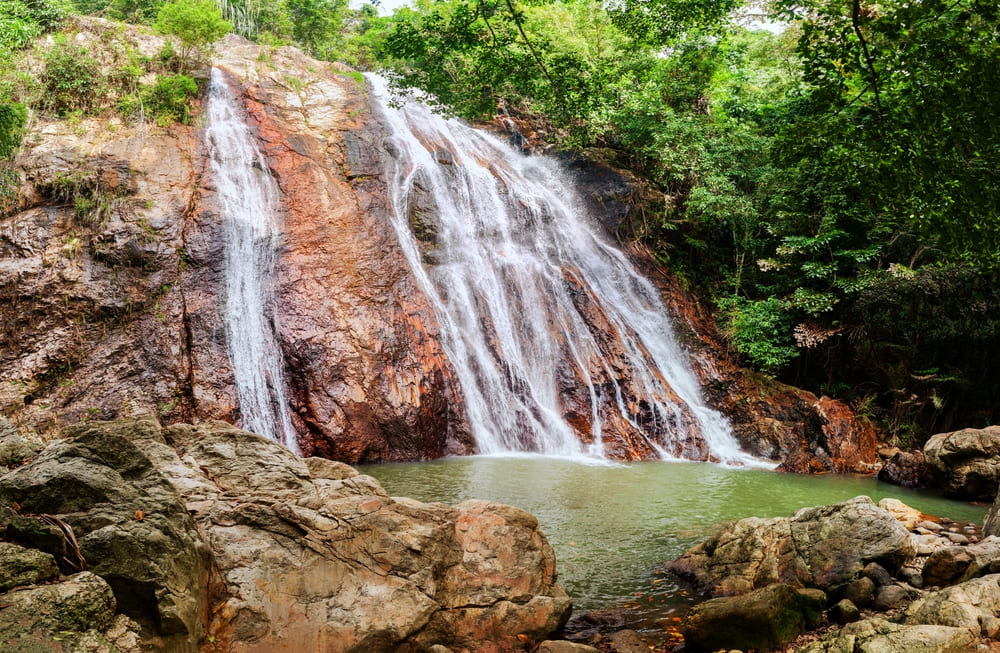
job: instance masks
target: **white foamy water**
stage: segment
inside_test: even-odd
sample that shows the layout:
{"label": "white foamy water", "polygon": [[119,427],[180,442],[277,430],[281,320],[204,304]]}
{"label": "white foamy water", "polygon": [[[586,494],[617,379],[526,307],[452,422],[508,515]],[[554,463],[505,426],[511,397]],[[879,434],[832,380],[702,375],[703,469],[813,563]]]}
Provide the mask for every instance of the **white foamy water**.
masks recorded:
{"label": "white foamy water", "polygon": [[[454,120],[446,120],[415,100],[391,103],[384,79],[368,76],[391,132],[385,145],[391,157],[388,180],[397,233],[418,282],[434,303],[442,330],[442,344],[457,372],[474,436],[482,454],[531,451],[561,457],[604,457],[607,434],[627,430],[663,458],[709,458],[739,466],[764,464],[740,450],[726,418],[703,402],[698,384],[677,341],[658,292],[615,247],[604,240],[582,209],[576,190],[555,160],[523,155],[499,139]],[[560,390],[572,385],[589,405],[587,445],[565,418],[565,402]],[[421,214],[430,227],[433,244],[417,242],[409,222],[417,197],[424,208],[430,197],[434,210]]]}
{"label": "white foamy water", "polygon": [[224,225],[225,241],[225,320],[228,352],[234,372],[243,428],[280,442],[297,452],[297,443],[288,412],[281,353],[275,338],[271,286],[273,282],[278,235],[279,191],[223,73],[213,68],[207,108],[206,142]]}

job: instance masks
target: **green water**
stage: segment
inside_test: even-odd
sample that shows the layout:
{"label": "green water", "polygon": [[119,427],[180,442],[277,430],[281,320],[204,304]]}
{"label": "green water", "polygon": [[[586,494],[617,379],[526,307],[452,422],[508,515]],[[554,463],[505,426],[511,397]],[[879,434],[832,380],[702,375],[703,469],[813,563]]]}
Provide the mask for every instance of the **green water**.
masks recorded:
{"label": "green water", "polygon": [[763,471],[730,469],[708,464],[653,462],[614,466],[590,465],[558,459],[473,457],[418,463],[363,466],[362,471],[377,478],[392,496],[407,496],[423,501],[459,502],[472,498],[493,500],[523,508],[536,516],[556,553],[560,581],[580,609],[592,609],[638,602],[667,603],[680,592],[668,577],[655,575],[652,569],[714,533],[723,522],[750,516],[766,517],[787,516],[802,507],[833,503],[864,494],[876,500],[893,496],[925,513],[980,523],[987,509],[877,482],[873,478],[849,476],[799,476]]}

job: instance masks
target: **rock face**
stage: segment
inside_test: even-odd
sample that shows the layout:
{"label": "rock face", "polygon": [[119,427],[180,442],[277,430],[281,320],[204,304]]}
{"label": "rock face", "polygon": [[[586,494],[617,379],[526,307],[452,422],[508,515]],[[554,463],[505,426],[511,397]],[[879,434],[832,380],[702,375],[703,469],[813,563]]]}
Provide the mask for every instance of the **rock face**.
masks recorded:
{"label": "rock face", "polygon": [[[25,520],[37,520],[26,513],[46,512],[73,526],[91,578],[105,588],[107,601],[93,603],[112,616],[116,609],[141,620],[146,644],[172,651],[292,652],[315,650],[368,652],[429,649],[435,645],[489,652],[521,650],[524,641],[541,642],[561,627],[570,611],[570,600],[556,583],[555,556],[533,516],[512,507],[474,500],[455,507],[389,498],[376,481],[342,464],[319,458],[301,460],[279,444],[223,423],[161,427],[153,418],[108,423],[95,422],[66,429],[67,439],[53,444],[34,461],[0,478],[0,495],[6,505],[16,500]],[[34,582],[52,574],[52,561],[36,551],[34,562],[10,562],[11,576]],[[94,616],[97,630],[108,625]]]}
{"label": "rock face", "polygon": [[[0,376],[10,381],[0,388],[0,410],[49,434],[63,422],[154,413],[169,421],[216,418],[239,424],[240,418],[223,325],[225,245],[214,186],[199,129],[180,125],[163,128],[88,117],[75,126],[39,117],[15,162],[20,188],[16,209],[0,218]],[[283,193],[283,232],[276,291],[281,345],[288,368],[290,406],[303,451],[351,461],[428,458],[473,451],[453,373],[440,348],[433,310],[415,288],[386,214],[387,201],[379,157],[380,129],[368,110],[364,88],[354,79],[287,47],[268,52],[232,36],[217,48],[237,94]],[[77,41],[86,46],[111,34],[153,59],[164,41],[132,29],[112,30],[100,19],[79,19]]]}
{"label": "rock face", "polygon": [[949,433],[943,433],[932,436],[924,445],[924,458],[936,481],[946,495],[954,498],[984,501],[993,500],[997,495],[997,489],[1000,484],[1000,426],[992,426],[982,429],[965,429]]}
{"label": "rock face", "polygon": [[[291,47],[274,51],[269,66],[245,66],[258,58],[260,48],[231,36],[218,47],[224,58],[219,63],[242,89],[250,123],[258,132],[262,148],[283,194],[285,236],[279,258],[276,289],[280,343],[290,372],[291,400],[303,452],[352,462],[362,460],[409,460],[472,452],[454,371],[441,348],[434,309],[414,281],[389,218],[383,167],[382,128],[370,113],[364,88],[356,79],[307,58]],[[299,81],[293,88],[286,80],[292,77]]]}
{"label": "rock face", "polygon": [[771,519],[749,518],[731,524],[705,542],[694,547],[668,565],[669,569],[692,584],[697,591],[713,596],[739,595],[775,583],[787,583],[837,593],[858,576],[868,562],[876,562],[894,570],[915,553],[908,531],[886,511],[874,505],[868,497],[858,497],[844,503],[800,510],[791,517]]}
{"label": "rock face", "polygon": [[[76,126],[41,116],[14,165],[19,184],[16,206],[0,217],[0,374],[11,382],[0,387],[0,411],[51,436],[61,423],[86,419],[112,419],[152,413],[169,423],[210,418],[242,423],[222,323],[225,250],[222,219],[201,130],[195,127],[126,123],[117,118],[85,118]],[[474,452],[455,372],[442,349],[434,311],[413,280],[389,222],[381,127],[369,110],[366,92],[354,77],[288,48],[263,48],[231,36],[217,48],[223,68],[282,192],[282,238],[274,290],[274,322],[286,367],[288,407],[304,453],[350,461],[419,459]],[[701,381],[714,388],[714,404],[730,416],[741,439],[760,456],[787,462],[789,471],[869,471],[872,433],[836,402],[784,388],[762,396],[762,382],[736,368],[707,320],[700,320],[697,339],[715,342],[698,350]],[[610,231],[620,228],[640,190],[629,175],[573,157],[568,165],[586,186],[583,199]],[[76,41],[88,48],[113,38],[153,59],[163,44],[162,38],[94,19],[79,19]],[[562,374],[563,416],[586,442],[593,437],[589,390],[570,374]],[[610,452],[621,459],[651,456],[656,452],[623,423],[608,421]],[[670,280],[674,315],[683,321],[700,310],[695,300]],[[433,226],[415,200],[410,218],[433,260]],[[704,458],[706,445],[693,438],[674,452]],[[591,307],[589,321],[600,323],[600,313]],[[442,149],[439,163],[454,165]],[[625,369],[615,372],[627,386]]]}

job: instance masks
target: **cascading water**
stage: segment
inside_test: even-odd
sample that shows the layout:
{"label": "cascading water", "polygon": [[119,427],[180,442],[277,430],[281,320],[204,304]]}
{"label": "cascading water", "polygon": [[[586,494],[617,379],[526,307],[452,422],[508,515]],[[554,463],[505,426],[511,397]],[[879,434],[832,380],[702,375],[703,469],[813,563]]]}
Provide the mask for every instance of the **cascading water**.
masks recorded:
{"label": "cascading water", "polygon": [[225,317],[228,352],[234,372],[243,428],[280,442],[297,452],[297,443],[289,415],[284,387],[282,355],[276,341],[269,287],[273,279],[278,236],[277,218],[279,203],[277,186],[235,101],[225,76],[219,69],[213,69],[207,106],[206,142],[224,223],[226,291]]}
{"label": "cascading water", "polygon": [[[457,371],[473,433],[482,454],[529,451],[558,456],[687,458],[742,464],[761,464],[738,448],[726,418],[705,404],[655,288],[635,271],[623,254],[600,238],[581,210],[578,196],[555,160],[523,155],[493,136],[440,116],[415,99],[391,100],[384,79],[368,76],[391,133],[384,145],[391,156],[388,170],[396,230],[417,280],[434,303],[442,326],[443,345]],[[575,393],[577,409],[567,407],[567,391]]]}

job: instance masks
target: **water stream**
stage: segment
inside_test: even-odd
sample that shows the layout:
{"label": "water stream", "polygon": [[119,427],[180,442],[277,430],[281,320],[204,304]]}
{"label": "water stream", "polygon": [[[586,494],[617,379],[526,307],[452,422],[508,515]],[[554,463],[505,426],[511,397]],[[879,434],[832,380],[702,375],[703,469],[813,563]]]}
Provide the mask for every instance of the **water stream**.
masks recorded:
{"label": "water stream", "polygon": [[677,341],[657,291],[601,233],[584,212],[572,182],[553,158],[525,156],[499,139],[456,120],[446,120],[416,100],[392,101],[382,78],[368,76],[391,133],[386,146],[392,158],[389,172],[395,227],[417,281],[434,303],[442,328],[442,343],[456,369],[474,436],[482,454],[527,451],[563,457],[649,457],[710,460],[739,464],[761,464],[739,450],[726,418],[703,402],[698,384]]}
{"label": "water stream", "polygon": [[207,124],[205,140],[224,224],[225,242],[225,321],[228,352],[234,373],[243,428],[283,443],[295,452],[297,446],[287,407],[282,356],[275,338],[271,285],[273,281],[278,238],[279,190],[248,126],[224,74],[213,68],[207,108]]}

